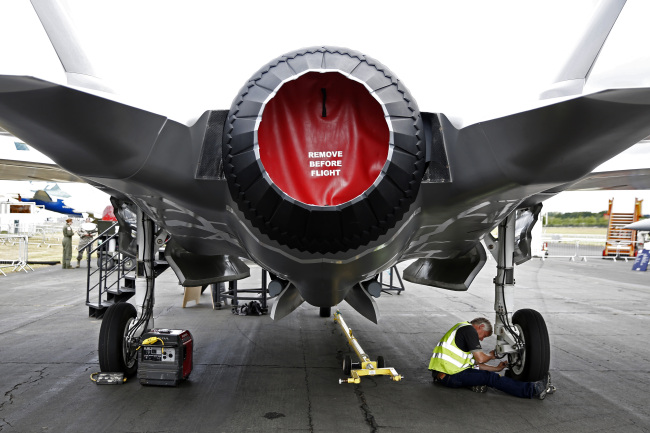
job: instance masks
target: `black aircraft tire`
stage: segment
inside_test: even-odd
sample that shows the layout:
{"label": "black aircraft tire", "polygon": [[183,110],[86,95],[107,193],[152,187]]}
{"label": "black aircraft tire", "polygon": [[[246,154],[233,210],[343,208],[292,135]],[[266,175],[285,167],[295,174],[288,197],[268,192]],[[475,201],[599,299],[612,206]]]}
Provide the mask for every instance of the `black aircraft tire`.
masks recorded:
{"label": "black aircraft tire", "polygon": [[349,355],[345,355],[343,361],[343,371],[344,375],[349,376],[351,373],[352,367],[352,363],[351,358]]}
{"label": "black aircraft tire", "polygon": [[97,259],[97,264],[98,268],[100,268],[104,271],[108,271],[113,269],[115,266],[115,261],[112,256],[108,254],[105,252],[100,251],[98,254]]}
{"label": "black aircraft tire", "polygon": [[124,353],[124,342],[125,332],[130,321],[138,316],[135,307],[131,304],[122,302],[112,305],[107,311],[103,318],[100,330],[98,350],[100,368],[102,372],[122,372],[128,377],[133,376],[137,371],[137,360],[130,366],[126,364]]}
{"label": "black aircraft tire", "polygon": [[377,359],[376,364],[377,362],[377,368],[384,368],[385,366],[385,361],[383,356],[378,356]]}
{"label": "black aircraft tire", "polygon": [[543,318],[539,312],[531,309],[523,309],[515,312],[512,319],[514,325],[518,325],[522,330],[525,343],[524,367],[519,371],[515,373],[511,368],[507,372],[509,377],[522,381],[537,381],[542,379],[549,370],[550,358],[550,345],[547,327]]}
{"label": "black aircraft tire", "polygon": [[325,318],[329,318],[331,315],[331,307],[320,307],[319,316]]}

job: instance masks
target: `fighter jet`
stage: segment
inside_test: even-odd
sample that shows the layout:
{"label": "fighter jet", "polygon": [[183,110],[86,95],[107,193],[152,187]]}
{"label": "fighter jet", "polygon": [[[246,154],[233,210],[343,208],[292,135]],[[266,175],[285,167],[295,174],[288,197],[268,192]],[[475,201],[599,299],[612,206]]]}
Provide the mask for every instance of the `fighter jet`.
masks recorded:
{"label": "fighter jet", "polygon": [[77,217],[79,218],[83,216],[80,212],[75,211],[75,209],[65,204],[62,199],[58,198],[54,201],[47,192],[43,190],[39,190],[34,193],[33,197],[29,198],[23,197],[19,195],[18,199],[23,202],[33,202],[47,210],[54,212],[61,213],[73,217]]}
{"label": "fighter jet", "polygon": [[[485,244],[497,260],[495,291],[497,354],[508,356],[513,377],[538,381],[548,370],[551,349],[543,316],[531,309],[509,310],[505,300],[514,289],[514,268],[530,258],[530,234],[544,200],[562,191],[603,162],[650,135],[650,87],[618,88],[583,93],[593,66],[625,2],[605,0],[597,7],[590,25],[553,85],[526,109],[460,127],[445,113],[435,112],[416,101],[431,99],[422,85],[416,94],[378,59],[354,49],[326,45],[301,48],[298,34],[296,49],[270,60],[260,59],[257,70],[246,71],[231,106],[214,107],[189,124],[120,101],[109,85],[101,80],[77,42],[70,20],[54,1],[31,0],[67,74],[68,86],[28,76],[0,75],[0,126],[44,153],[64,169],[112,194],[116,208],[137,211],[144,245],[151,245],[154,239],[169,238],[164,254],[183,286],[215,284],[249,275],[241,257],[254,262],[273,275],[273,318],[280,319],[305,302],[319,308],[323,316],[343,300],[374,323],[380,318],[374,298],[381,294],[376,276],[400,262],[413,261],[402,273],[407,281],[454,291],[466,291],[487,260]],[[153,283],[147,279],[144,311],[117,303],[107,311],[100,335],[101,370],[133,372],[138,336],[152,323]],[[425,71],[450,66],[434,56],[436,41],[413,40],[405,52],[420,58],[419,67]],[[236,49],[237,30],[230,41],[215,41],[213,48]],[[140,249],[139,258],[145,268],[151,264]],[[497,227],[498,237],[489,235]]]}

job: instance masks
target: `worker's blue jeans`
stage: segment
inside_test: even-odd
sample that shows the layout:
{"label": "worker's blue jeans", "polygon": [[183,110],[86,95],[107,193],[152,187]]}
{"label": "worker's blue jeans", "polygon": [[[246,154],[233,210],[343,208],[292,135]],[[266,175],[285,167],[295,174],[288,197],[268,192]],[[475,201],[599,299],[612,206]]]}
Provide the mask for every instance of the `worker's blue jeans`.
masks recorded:
{"label": "worker's blue jeans", "polygon": [[470,387],[480,385],[485,385],[502,391],[515,396],[525,398],[533,398],[535,389],[534,382],[521,382],[508,377],[501,376],[494,372],[484,370],[472,369],[467,369],[453,375],[448,374],[442,379],[436,381],[445,386],[453,388]]}

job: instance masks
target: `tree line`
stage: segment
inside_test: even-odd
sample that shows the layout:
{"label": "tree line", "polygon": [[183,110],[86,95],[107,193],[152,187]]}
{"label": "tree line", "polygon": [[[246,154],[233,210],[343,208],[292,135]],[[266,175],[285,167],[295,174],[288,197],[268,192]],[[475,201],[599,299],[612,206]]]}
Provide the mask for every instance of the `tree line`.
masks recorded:
{"label": "tree line", "polygon": [[581,226],[586,227],[608,227],[608,219],[605,217],[606,211],[602,211],[597,213],[587,212],[571,212],[567,213],[553,212],[548,212],[546,225],[553,227],[569,226],[573,227],[577,227]]}

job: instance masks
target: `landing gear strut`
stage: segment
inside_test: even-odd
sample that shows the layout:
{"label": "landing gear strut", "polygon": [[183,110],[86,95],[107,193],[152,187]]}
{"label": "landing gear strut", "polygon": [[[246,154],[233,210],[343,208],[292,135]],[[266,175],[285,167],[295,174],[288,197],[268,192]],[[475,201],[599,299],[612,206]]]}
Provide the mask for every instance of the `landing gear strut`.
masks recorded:
{"label": "landing gear strut", "polygon": [[[138,254],[138,264],[136,284],[136,288],[141,289],[136,292],[137,303],[142,306],[139,317],[136,309],[132,304],[124,302],[115,304],[108,308],[104,316],[100,330],[98,352],[101,372],[123,372],[127,377],[135,375],[137,371],[137,349],[140,345],[141,337],[145,332],[153,327],[154,285],[155,280],[154,269],[154,254],[156,250],[156,244],[154,234],[154,222],[138,209],[138,228],[137,232]],[[144,298],[139,298],[138,294],[144,292]]]}
{"label": "landing gear strut", "polygon": [[510,377],[524,381],[534,381],[541,380],[549,370],[550,358],[550,345],[547,328],[544,320],[540,313],[531,309],[522,309],[512,314],[507,311],[506,304],[512,305],[515,283],[514,274],[515,218],[516,212],[512,212],[498,227],[497,251],[495,255],[497,262],[497,275],[494,280],[495,286],[495,307],[496,317],[494,329],[494,334],[498,337],[494,355],[501,358],[507,355],[509,368],[506,374]]}

